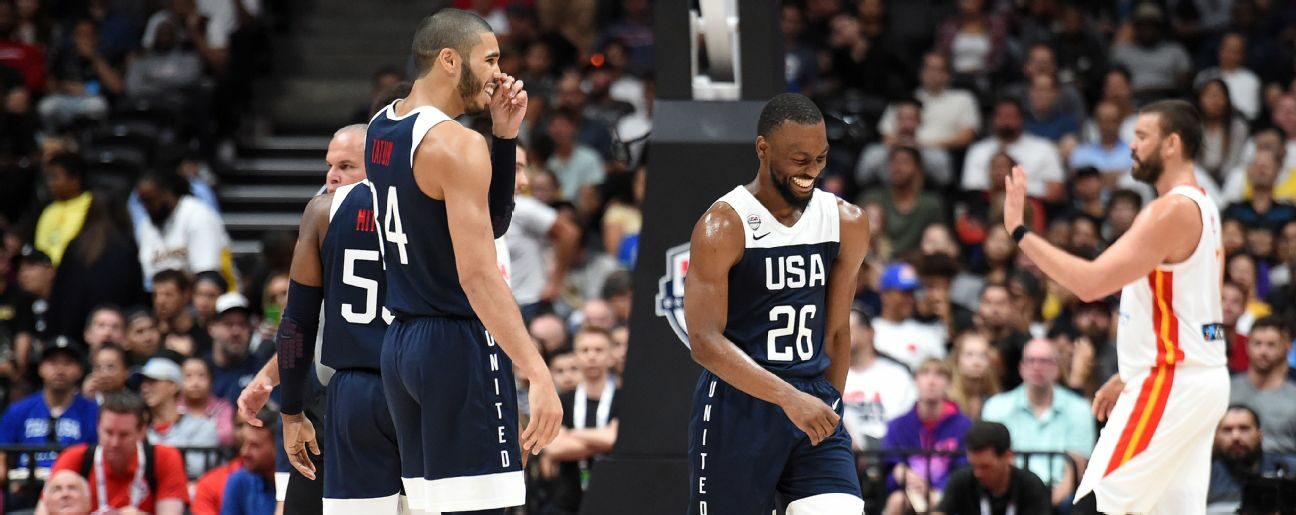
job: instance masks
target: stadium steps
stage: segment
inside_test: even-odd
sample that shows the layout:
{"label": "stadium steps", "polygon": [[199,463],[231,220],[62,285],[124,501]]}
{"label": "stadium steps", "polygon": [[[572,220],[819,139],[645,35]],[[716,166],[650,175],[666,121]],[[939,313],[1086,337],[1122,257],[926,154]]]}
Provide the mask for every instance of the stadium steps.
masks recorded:
{"label": "stadium steps", "polygon": [[232,240],[231,249],[237,259],[251,259],[261,252],[263,236],[270,231],[297,231],[302,211],[324,182],[327,167],[324,158],[329,136],[276,136],[255,138],[238,150],[240,158],[236,160],[232,169],[223,174],[219,194],[226,229]]}
{"label": "stadium steps", "polygon": [[346,125],[358,107],[367,107],[371,93],[371,76],[379,67],[396,66],[403,69],[408,61],[411,39],[421,19],[452,2],[448,0],[420,0],[393,2],[358,2],[354,0],[314,0],[309,2],[297,1],[294,21],[290,32],[275,36],[272,75],[257,85],[258,104],[269,117],[274,133],[324,133]]}
{"label": "stadium steps", "polygon": [[272,73],[255,84],[255,103],[259,121],[269,121],[241,139],[236,161],[221,176],[220,199],[234,254],[241,260],[251,259],[261,252],[261,242],[268,231],[296,231],[303,208],[323,182],[327,167],[323,157],[332,132],[348,123],[359,107],[367,107],[371,100],[371,75],[382,66],[406,67],[412,37],[420,20],[452,2],[448,0],[408,0],[396,2],[361,2],[353,0],[287,0],[292,4],[293,22],[286,32],[273,34]]}

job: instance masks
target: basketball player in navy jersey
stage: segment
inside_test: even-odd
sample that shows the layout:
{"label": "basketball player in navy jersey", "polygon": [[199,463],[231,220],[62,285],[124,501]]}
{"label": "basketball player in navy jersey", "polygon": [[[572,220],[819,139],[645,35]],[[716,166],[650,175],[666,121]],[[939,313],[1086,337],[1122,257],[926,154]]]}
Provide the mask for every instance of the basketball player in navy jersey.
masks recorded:
{"label": "basketball player in navy jersey", "polygon": [[[325,187],[330,195],[317,197],[304,214],[294,265],[298,275],[307,275],[305,284],[324,284],[322,292],[329,331],[324,332],[322,355],[316,363],[338,370],[341,381],[331,389],[345,388],[351,393],[327,395],[329,408],[340,415],[325,418],[325,447],[334,449],[332,458],[323,461],[329,470],[322,484],[300,478],[316,479],[314,464],[305,456],[307,449],[318,455],[320,449],[311,420],[296,412],[284,416],[285,447],[292,450],[291,463],[301,475],[288,482],[284,513],[320,512],[322,491],[324,513],[347,513],[373,506],[383,513],[391,512],[395,493],[400,491],[399,459],[384,398],[374,405],[374,396],[356,393],[382,385],[376,377],[381,342],[390,314],[365,323],[366,316],[353,314],[357,307],[373,302],[368,296],[377,291],[376,298],[381,303],[384,278],[378,263],[378,240],[373,231],[372,203],[363,163],[365,124],[346,126],[333,136],[326,159],[330,166]],[[285,371],[284,403],[301,404],[311,380],[308,373],[315,348],[307,343],[300,354],[284,362],[295,371]],[[239,397],[240,412],[254,412],[264,406],[281,377],[277,355]],[[301,310],[320,307],[304,295],[290,296],[288,311],[314,321]],[[281,327],[281,335],[315,342],[315,333],[295,324]],[[514,180],[525,181],[524,172],[516,171],[514,176],[492,177],[491,189],[513,189]],[[495,133],[517,133],[519,121],[497,114],[493,117],[505,122],[494,127]],[[491,201],[491,216],[507,220],[512,198],[506,203]],[[504,102],[492,102],[493,113],[509,111]],[[391,95],[397,99],[408,93],[408,87]],[[347,271],[347,261],[354,257],[353,269]]]}
{"label": "basketball player in navy jersey", "polygon": [[[481,135],[455,122],[452,118],[484,111],[493,99],[511,105],[509,120],[519,120],[525,115],[526,95],[520,82],[498,78],[499,45],[487,22],[471,13],[447,8],[421,22],[412,46],[418,75],[407,98],[393,102],[370,121],[366,146],[366,168],[375,193],[375,207],[386,273],[387,307],[394,316],[382,346],[381,370],[384,388],[397,431],[402,467],[401,475],[411,509],[428,511],[502,513],[504,508],[525,503],[522,452],[539,453],[559,432],[562,410],[548,370],[524,328],[518,307],[496,266],[494,239],[508,226],[493,223],[487,209],[494,152],[515,157],[514,134],[497,135],[489,149]],[[531,420],[519,436],[513,361],[528,380]]]}
{"label": "basketball player in navy jersey", "polygon": [[383,402],[382,384],[378,373],[382,339],[387,326],[380,300],[383,292],[382,271],[369,185],[361,180],[312,199],[304,213],[290,271],[289,299],[277,336],[285,449],[293,466],[307,478],[315,479],[315,467],[306,453],[320,454],[314,427],[302,411],[314,355],[322,301],[325,328],[320,363],[337,370],[328,383],[325,445],[329,450],[324,480],[324,513],[353,513],[372,510],[376,513],[395,513],[399,507],[400,467],[395,430]]}
{"label": "basketball player in navy jersey", "polygon": [[867,249],[869,229],[863,210],[814,187],[829,150],[822,113],[806,96],[784,93],[767,102],[760,116],[755,147],[760,166],[755,180],[724,195],[703,214],[692,235],[690,267],[685,284],[685,317],[693,358],[706,369],[698,381],[690,423],[691,515],[769,514],[775,507],[777,491],[789,515],[856,515],[864,510],[850,438],[840,421],[842,392],[850,359],[849,315],[857,277]]}

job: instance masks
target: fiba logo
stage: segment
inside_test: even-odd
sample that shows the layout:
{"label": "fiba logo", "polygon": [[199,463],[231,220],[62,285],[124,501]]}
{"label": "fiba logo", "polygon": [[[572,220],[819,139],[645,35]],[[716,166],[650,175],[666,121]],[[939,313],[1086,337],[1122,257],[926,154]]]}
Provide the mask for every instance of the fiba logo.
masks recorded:
{"label": "fiba logo", "polygon": [[684,314],[684,284],[689,265],[690,245],[686,243],[672,248],[666,251],[666,272],[659,281],[659,291],[655,299],[655,312],[657,316],[665,317],[680,340],[688,348],[689,343]]}

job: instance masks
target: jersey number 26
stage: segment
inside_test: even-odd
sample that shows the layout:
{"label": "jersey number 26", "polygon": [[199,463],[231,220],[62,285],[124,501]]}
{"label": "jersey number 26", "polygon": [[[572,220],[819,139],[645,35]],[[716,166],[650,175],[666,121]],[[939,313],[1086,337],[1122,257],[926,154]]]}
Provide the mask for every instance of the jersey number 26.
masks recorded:
{"label": "jersey number 26", "polygon": [[[794,355],[802,361],[811,359],[814,353],[812,331],[808,324],[810,320],[816,315],[817,307],[813,304],[803,305],[799,311],[795,307],[788,305],[775,306],[769,313],[769,320],[774,323],[786,318],[786,323],[784,327],[770,330],[767,334],[767,359],[771,361],[784,362],[790,362],[794,360]],[[780,344],[777,340],[783,337],[794,335],[794,342]]]}

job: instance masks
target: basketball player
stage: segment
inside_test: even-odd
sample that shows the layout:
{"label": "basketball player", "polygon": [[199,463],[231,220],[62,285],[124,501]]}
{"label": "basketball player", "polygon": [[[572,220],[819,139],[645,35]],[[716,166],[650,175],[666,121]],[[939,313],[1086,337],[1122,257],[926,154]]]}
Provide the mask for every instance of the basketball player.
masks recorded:
{"label": "basketball player", "polygon": [[327,385],[326,447],[330,454],[325,463],[323,513],[394,513],[399,509],[400,464],[395,431],[384,403],[374,401],[383,397],[378,369],[382,338],[387,326],[379,299],[382,292],[382,272],[369,185],[363,179],[312,199],[304,213],[290,271],[289,296],[277,337],[285,451],[292,466],[305,477],[315,480],[315,466],[306,453],[320,454],[313,424],[306,417],[303,410],[313,359],[322,302],[325,327],[320,362],[336,371]]}
{"label": "basketball player", "polygon": [[[503,152],[512,159],[515,147],[497,139],[489,152],[483,137],[451,118],[484,111],[493,99],[510,105],[509,120],[523,118],[527,99],[521,83],[508,78],[497,83],[499,45],[487,22],[471,13],[447,8],[421,22],[412,47],[418,75],[407,98],[395,101],[371,120],[366,143],[365,165],[375,193],[375,207],[386,273],[387,307],[394,316],[382,346],[381,369],[384,388],[397,431],[402,467],[401,475],[411,509],[446,512],[499,512],[526,502],[521,452],[537,453],[555,438],[560,426],[562,410],[548,370],[524,328],[518,307],[495,264],[494,236],[501,235],[508,224],[492,224],[487,211],[492,162],[488,154]],[[513,359],[530,384],[529,399],[532,415],[527,428],[518,435]]]}
{"label": "basketball player", "polygon": [[1121,291],[1117,347],[1119,371],[1094,397],[1095,416],[1109,419],[1100,436],[1076,495],[1078,510],[1111,513],[1159,513],[1180,515],[1205,513],[1214,430],[1229,401],[1229,383],[1221,322],[1222,251],[1218,209],[1196,184],[1193,162],[1202,142],[1201,119],[1191,104],[1175,100],[1155,102],[1140,110],[1131,147],[1134,178],[1155,187],[1159,197],[1139,212],[1130,229],[1096,260],[1089,261],[1067,254],[1021,225],[1027,175],[1021,167],[1014,168],[1006,186],[1004,221],[1023,251],[1043,272],[1088,302]]}
{"label": "basketball player", "polygon": [[[314,283],[321,283],[324,276],[332,278],[323,289],[326,325],[335,329],[324,333],[319,364],[338,370],[342,383],[325,382],[331,390],[347,385],[349,393],[382,386],[376,377],[381,341],[388,323],[383,316],[364,324],[355,319],[366,317],[347,314],[370,302],[368,294],[380,299],[385,279],[377,266],[378,240],[371,227],[358,221],[366,209],[372,218],[372,205],[363,164],[365,124],[346,126],[335,133],[326,158],[330,166],[325,185],[329,193],[315,198],[305,212],[294,262],[315,267]],[[385,400],[374,406],[372,396],[350,393],[327,396],[329,407],[342,415],[325,418],[317,412],[314,419],[326,421],[325,439],[331,442],[324,447],[338,449],[327,463],[323,489],[318,481],[299,481],[302,476],[314,480],[315,465],[303,457],[303,447],[319,453],[311,419],[298,414],[285,416],[284,427],[296,436],[285,436],[285,447],[296,451],[289,455],[293,467],[302,474],[278,489],[279,502],[286,502],[288,513],[313,511],[307,505],[314,501],[318,513],[321,494],[325,513],[343,513],[372,506],[390,512],[395,493],[400,491],[399,458],[394,441],[382,434],[368,435],[356,433],[392,431]],[[240,411],[259,410],[281,378],[277,355],[240,396]],[[293,362],[306,367],[281,375],[292,378],[283,388],[284,405],[302,403],[310,379],[306,373],[314,356],[314,345],[306,345]],[[492,188],[513,188],[512,177],[492,177]],[[517,123],[493,126],[495,134],[517,134]],[[492,202],[491,213],[506,217],[510,206]],[[308,300],[290,295],[288,303],[294,313]],[[368,266],[363,259],[355,259],[349,276],[345,268],[347,259],[353,256],[375,262]],[[333,219],[355,222],[355,229],[348,228],[346,223],[330,224]],[[314,334],[301,334],[305,341],[315,342]],[[368,495],[373,492],[389,494],[375,500]],[[525,182],[524,172],[518,170],[516,177]],[[503,102],[494,102],[491,108],[500,109]],[[299,326],[291,326],[292,332],[302,332]]]}
{"label": "basketball player", "polygon": [[768,514],[775,508],[775,491],[788,503],[788,515],[860,514],[863,507],[850,437],[840,422],[842,392],[850,360],[849,314],[857,277],[867,249],[869,229],[863,210],[814,187],[829,150],[822,114],[806,96],[785,93],[770,100],[760,114],[755,147],[760,166],[755,180],[725,194],[705,212],[692,233],[690,269],[685,281],[685,314],[693,358],[705,368],[697,385],[690,424],[691,515]]}
{"label": "basketball player", "polygon": [[[324,184],[319,194],[332,193],[339,188],[357,183],[365,178],[363,163],[363,151],[366,126],[362,124],[346,126],[336,131],[328,145],[325,160],[329,167]],[[324,481],[314,481],[314,476],[308,477],[295,470],[285,453],[277,457],[276,486],[276,499],[285,515],[294,515],[304,513],[321,513],[323,509]],[[263,423],[255,417],[267,402],[274,387],[280,384],[279,360],[277,352],[242,391],[237,402],[240,413],[249,424],[260,427]],[[325,421],[326,401],[318,395],[310,395],[310,402],[303,402],[303,413],[308,420]],[[295,310],[301,306],[296,299],[290,298],[289,302]],[[326,383],[328,378],[324,374],[320,374],[321,383]],[[315,456],[314,460],[319,463],[323,460],[322,456]],[[305,234],[305,222],[298,233]],[[381,280],[381,273],[375,278]],[[376,237],[373,246],[376,250]],[[320,253],[317,247],[313,252]],[[308,221],[304,215],[303,222]]]}

